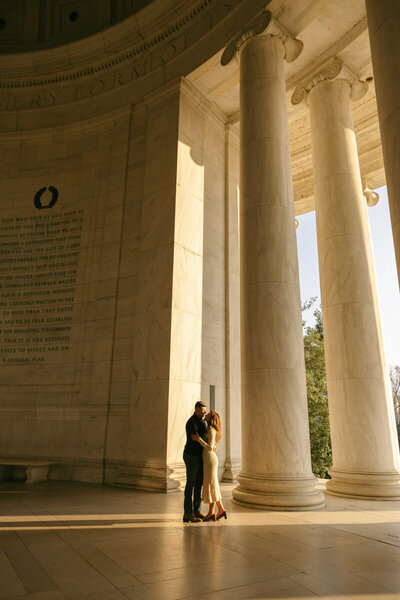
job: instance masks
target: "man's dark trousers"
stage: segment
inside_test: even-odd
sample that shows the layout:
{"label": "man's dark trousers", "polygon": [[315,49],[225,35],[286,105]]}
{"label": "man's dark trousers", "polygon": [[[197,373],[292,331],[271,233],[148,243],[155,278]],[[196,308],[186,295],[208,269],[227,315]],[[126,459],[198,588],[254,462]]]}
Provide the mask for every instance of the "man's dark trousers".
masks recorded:
{"label": "man's dark trousers", "polygon": [[191,454],[184,452],[183,456],[186,467],[187,478],[184,495],[184,514],[195,514],[200,512],[201,502],[201,490],[203,482],[203,462],[201,454],[197,455]]}

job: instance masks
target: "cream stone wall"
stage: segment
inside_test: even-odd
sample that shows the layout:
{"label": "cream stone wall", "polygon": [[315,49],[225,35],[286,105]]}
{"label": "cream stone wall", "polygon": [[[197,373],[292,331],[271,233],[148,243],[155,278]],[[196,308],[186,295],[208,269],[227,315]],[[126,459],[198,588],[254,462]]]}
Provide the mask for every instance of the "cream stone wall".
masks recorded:
{"label": "cream stone wall", "polygon": [[[60,292],[60,307],[71,310],[69,351],[48,351],[27,363],[20,362],[31,348],[43,347],[45,342],[34,342],[24,333],[16,335],[25,349],[15,356],[6,352],[16,344],[4,340],[0,362],[5,433],[1,438],[0,455],[48,458],[58,463],[50,469],[50,477],[112,483],[152,489],[176,489],[183,476],[184,425],[199,397],[209,402],[210,385],[215,386],[215,408],[223,419],[224,435],[219,450],[221,476],[229,450],[230,402],[235,402],[233,433],[236,462],[240,452],[240,400],[237,380],[239,368],[238,316],[238,290],[232,285],[227,305],[226,288],[230,281],[226,268],[235,273],[238,286],[237,199],[227,188],[237,189],[238,154],[228,137],[222,113],[185,80],[177,81],[139,103],[76,125],[34,131],[23,134],[3,133],[1,141],[3,168],[9,178],[3,185],[9,203],[2,204],[0,217],[3,234],[21,235],[4,228],[16,225],[17,215],[30,219],[39,215],[52,224],[54,212],[83,210],[82,233],[77,254],[77,278],[68,301]],[[4,252],[1,267],[5,275],[12,273],[11,284],[2,279],[3,314],[8,303],[19,298],[9,284],[33,287],[23,271],[15,272],[15,253],[11,267]],[[59,192],[56,206],[44,210],[34,207],[35,192],[52,184]],[[50,294],[61,286],[52,278],[52,266],[43,260],[38,289]],[[3,315],[2,327],[21,329],[32,326],[25,311],[22,322],[5,323],[9,315]],[[229,173],[225,166],[229,143],[231,163]],[[227,355],[231,364],[230,379],[226,375]],[[50,201],[50,191],[43,194],[43,203]],[[45,246],[47,232],[35,254]]]}
{"label": "cream stone wall", "polygon": [[105,481],[113,483],[119,463],[125,459],[129,433],[130,396],[132,381],[132,366],[134,335],[134,322],[138,289],[138,265],[141,231],[141,218],[144,184],[147,124],[147,110],[143,104],[131,109],[130,128],[130,137],[126,160],[126,189],[122,228],[122,240],[119,255],[119,274],[116,293],[117,297],[116,318],[114,332],[113,362],[110,385],[109,410],[105,446],[106,464]]}
{"label": "cream stone wall", "polygon": [[[0,144],[2,171],[2,201],[0,212],[2,241],[1,252],[1,314],[0,409],[2,424],[0,455],[53,458],[58,464],[52,468],[50,477],[101,482],[109,411],[111,372],[114,349],[115,314],[125,190],[125,179],[130,113],[129,108],[104,118],[95,119],[73,126],[56,128],[18,134],[2,134]],[[51,185],[58,190],[58,200],[52,208],[38,209],[33,202],[38,191]],[[52,195],[47,191],[40,197],[44,206],[49,203]],[[116,371],[114,377],[116,385],[121,378]]]}

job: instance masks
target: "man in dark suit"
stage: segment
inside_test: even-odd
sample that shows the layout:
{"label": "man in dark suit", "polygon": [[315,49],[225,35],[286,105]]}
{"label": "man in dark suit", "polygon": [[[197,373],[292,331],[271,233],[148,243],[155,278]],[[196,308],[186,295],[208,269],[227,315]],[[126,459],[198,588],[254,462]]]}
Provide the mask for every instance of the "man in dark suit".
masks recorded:
{"label": "man in dark suit", "polygon": [[200,513],[201,501],[201,490],[203,482],[203,473],[202,446],[197,442],[192,440],[192,434],[198,433],[203,439],[208,427],[204,417],[206,413],[206,404],[199,400],[195,405],[195,409],[194,413],[189,419],[186,424],[186,432],[187,440],[184,450],[183,457],[186,467],[187,480],[185,489],[184,500],[184,511],[183,522],[201,522],[205,516]]}

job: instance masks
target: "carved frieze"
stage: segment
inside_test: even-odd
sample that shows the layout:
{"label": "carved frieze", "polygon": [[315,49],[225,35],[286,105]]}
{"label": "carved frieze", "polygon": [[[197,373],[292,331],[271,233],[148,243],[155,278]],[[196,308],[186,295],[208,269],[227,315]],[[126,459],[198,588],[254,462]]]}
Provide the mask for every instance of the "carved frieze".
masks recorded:
{"label": "carved frieze", "polygon": [[[52,107],[93,98],[101,94],[113,91],[141,79],[154,77],[154,84],[146,84],[145,94],[169,79],[184,74],[197,67],[196,60],[203,62],[223,46],[247,15],[258,13],[265,0],[254,0],[248,7],[240,0],[203,0],[195,4],[171,24],[162,29],[153,29],[153,34],[137,37],[137,44],[130,42],[126,49],[95,63],[88,64],[83,55],[81,68],[52,69],[48,75],[32,77],[21,76],[17,78],[3,75],[0,79],[0,111],[32,110]],[[196,48],[190,57],[189,49]],[[201,54],[196,49],[201,44]],[[208,44],[202,42],[207,36]],[[29,73],[33,68],[24,70]],[[88,40],[88,44],[95,42]]]}

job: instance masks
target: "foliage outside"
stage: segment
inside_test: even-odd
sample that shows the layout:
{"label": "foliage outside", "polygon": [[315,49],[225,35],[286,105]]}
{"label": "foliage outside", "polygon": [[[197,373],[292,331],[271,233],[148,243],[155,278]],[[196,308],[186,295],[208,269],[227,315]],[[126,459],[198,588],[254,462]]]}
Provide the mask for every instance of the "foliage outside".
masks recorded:
{"label": "foliage outside", "polygon": [[[328,471],[332,464],[332,454],[330,432],[328,402],[326,377],[322,317],[321,310],[317,309],[313,312],[315,319],[315,325],[304,327],[304,343],[306,374],[309,421],[311,452],[312,470],[316,476],[322,478],[329,478]],[[312,298],[302,306],[302,310],[308,310],[314,303],[317,298]]]}
{"label": "foliage outside", "polygon": [[[313,472],[317,477],[324,478],[329,477],[328,472],[332,464],[332,454],[330,432],[328,402],[325,365],[323,328],[321,310],[317,308],[314,312],[315,324],[312,328],[303,321],[304,331],[304,343],[306,374],[309,421],[312,467]],[[400,445],[400,365],[390,367],[390,377],[399,443]],[[312,298],[302,305],[302,310],[309,310],[317,298]]]}
{"label": "foliage outside", "polygon": [[398,437],[400,445],[400,366],[390,366],[390,379],[391,383],[394,406]]}

